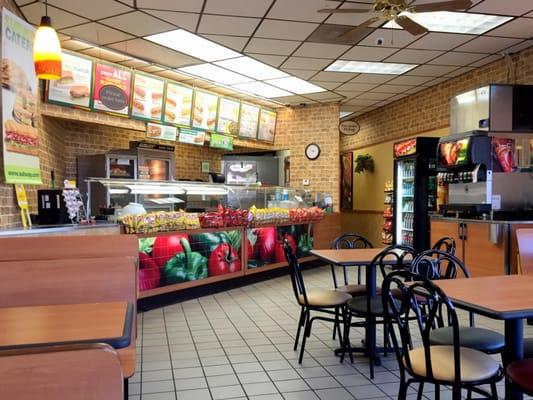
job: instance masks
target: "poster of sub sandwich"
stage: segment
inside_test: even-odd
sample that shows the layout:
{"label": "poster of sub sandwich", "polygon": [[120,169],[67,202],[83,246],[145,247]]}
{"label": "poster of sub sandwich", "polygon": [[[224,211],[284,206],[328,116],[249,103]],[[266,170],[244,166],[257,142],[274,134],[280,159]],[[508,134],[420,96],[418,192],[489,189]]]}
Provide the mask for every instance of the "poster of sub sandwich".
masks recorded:
{"label": "poster of sub sandwich", "polygon": [[218,118],[217,127],[217,132],[235,136],[238,134],[238,125],[240,106],[240,102],[232,99],[224,98],[220,98]]}
{"label": "poster of sub sandwich", "polygon": [[53,80],[48,82],[47,98],[49,102],[56,103],[61,105],[76,106],[89,109],[91,96],[93,62],[92,59],[86,58],[64,51],[62,53],[62,71],[60,80]]}
{"label": "poster of sub sandwich", "polygon": [[277,113],[274,111],[266,109],[261,109],[259,124],[258,135],[258,139],[263,141],[274,142],[275,134],[276,123]]}
{"label": "poster of sub sandwich", "polygon": [[190,127],[191,123],[193,91],[194,89],[168,82],[167,86],[164,109],[164,122],[174,124]]}
{"label": "poster of sub sandwich", "polygon": [[116,65],[102,62],[96,62],[95,69],[93,91],[93,110],[104,111],[121,116],[125,116],[129,115],[131,88],[132,73],[130,69]]}
{"label": "poster of sub sandwich", "polygon": [[260,108],[256,106],[250,104],[242,103],[241,107],[240,120],[239,136],[245,138],[256,139],[259,119]]}
{"label": "poster of sub sandwich", "polygon": [[2,89],[2,127],[4,168],[6,183],[11,184],[41,184],[39,149],[39,132],[37,128],[37,107],[38,82],[35,72],[33,58],[33,40],[35,32],[35,28],[3,7],[2,12],[2,75],[1,79]]}
{"label": "poster of sub sandwich", "polygon": [[218,96],[202,91],[196,90],[195,95],[193,111],[193,121],[192,126],[196,128],[207,130],[214,131],[216,127],[218,99]]}
{"label": "poster of sub sandwich", "polygon": [[134,78],[132,107],[132,117],[139,119],[161,121],[162,116],[164,89],[165,81],[158,79],[136,72]]}

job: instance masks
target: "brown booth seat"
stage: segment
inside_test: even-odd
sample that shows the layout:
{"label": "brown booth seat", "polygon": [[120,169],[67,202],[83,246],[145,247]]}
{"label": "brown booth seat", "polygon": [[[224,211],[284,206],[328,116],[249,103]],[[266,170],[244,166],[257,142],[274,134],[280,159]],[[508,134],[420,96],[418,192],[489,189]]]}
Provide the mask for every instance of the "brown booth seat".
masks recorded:
{"label": "brown booth seat", "polygon": [[525,359],[510,363],[506,369],[506,373],[508,378],[512,384],[517,386],[520,390],[529,395],[533,395],[533,359]]}
{"label": "brown booth seat", "polygon": [[[460,347],[460,360],[461,382],[474,382],[488,379],[498,373],[500,367],[498,362],[485,353],[464,347]],[[454,365],[454,350],[453,346],[434,346],[430,346],[432,371],[434,379],[444,382],[453,382],[455,378]],[[414,374],[423,377],[429,377],[426,372],[426,367],[425,352],[423,346],[409,351],[412,370]]]}
{"label": "brown booth seat", "polygon": [[[348,300],[352,298],[349,294],[340,291],[330,290],[316,289],[312,289],[306,292],[306,296],[308,301],[308,305],[315,307],[325,307],[323,308],[341,306],[345,304]],[[304,297],[300,293],[299,298],[299,305],[305,305]]]}

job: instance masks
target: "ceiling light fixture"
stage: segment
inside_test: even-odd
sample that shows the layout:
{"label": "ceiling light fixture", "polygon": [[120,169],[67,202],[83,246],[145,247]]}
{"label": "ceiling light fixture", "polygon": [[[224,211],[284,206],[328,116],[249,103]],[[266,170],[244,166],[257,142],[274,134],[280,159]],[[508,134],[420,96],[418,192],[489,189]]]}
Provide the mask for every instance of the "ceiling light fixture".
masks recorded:
{"label": "ceiling light fixture", "polygon": [[215,62],[218,65],[235,72],[260,80],[280,78],[289,76],[287,73],[249,57],[241,56],[241,57]]}
{"label": "ceiling light fixture", "polygon": [[297,94],[304,94],[322,92],[327,90],[323,88],[299,78],[290,76],[290,77],[279,78],[265,81],[267,83],[275,86],[281,88]]}
{"label": "ceiling light fixture", "polygon": [[383,74],[400,75],[418,66],[417,64],[403,64],[380,62],[367,62],[361,61],[337,60],[325,69],[325,71],[332,72],[368,73],[373,74]]}
{"label": "ceiling light fixture", "polygon": [[244,83],[233,85],[231,87],[250,94],[257,95],[267,98],[281,97],[294,95],[291,93],[286,91],[262,82],[254,82]]}
{"label": "ceiling light fixture", "polygon": [[178,71],[193,75],[200,78],[206,79],[218,83],[230,85],[235,84],[248,82],[252,81],[252,79],[237,73],[229,71],[225,69],[209,63],[204,63],[206,64],[202,64],[179,68]]}
{"label": "ceiling light fixture", "polygon": [[241,54],[182,29],[178,29],[171,31],[165,32],[144,37],[145,39],[199,59],[209,62],[242,56]]}
{"label": "ceiling light fixture", "polygon": [[61,78],[62,64],[62,58],[61,47],[58,36],[51,23],[51,19],[48,15],[48,11],[47,0],[45,0],[45,14],[42,18],[39,26],[35,34],[33,46],[33,56],[35,71],[38,78],[49,80],[56,80]]}
{"label": "ceiling light fixture", "polygon": [[[492,15],[444,11],[437,12],[417,13],[403,12],[399,15],[408,17],[426,28],[430,31],[465,34],[480,35],[512,19],[512,17],[507,17],[496,15]],[[390,21],[384,25],[385,28],[402,29],[395,21]]]}

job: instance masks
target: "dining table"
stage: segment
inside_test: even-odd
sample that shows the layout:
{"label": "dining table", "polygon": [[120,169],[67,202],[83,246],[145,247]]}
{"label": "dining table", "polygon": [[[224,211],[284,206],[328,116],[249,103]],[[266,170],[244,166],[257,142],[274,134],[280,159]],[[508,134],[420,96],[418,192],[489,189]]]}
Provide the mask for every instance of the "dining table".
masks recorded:
{"label": "dining table", "polygon": [[10,307],[0,307],[0,350],[14,350],[34,347],[63,345],[87,343],[105,343],[117,349],[124,348],[130,345],[134,318],[134,307],[130,302],[124,301],[109,302],[74,304],[64,304]]}
{"label": "dining table", "polygon": [[[522,359],[524,352],[524,319],[533,317],[533,275],[505,275],[501,276],[477,277],[465,279],[450,279],[433,281],[450,299],[455,307],[493,319],[504,321],[505,348],[502,355],[504,367],[513,361]],[[523,399],[523,394],[506,380],[505,385],[505,400],[519,400]]]}
{"label": "dining table", "polygon": [[[353,249],[323,249],[311,250],[311,254],[323,261],[330,264],[347,267],[365,266],[365,282],[367,290],[367,295],[371,298],[377,294],[377,277],[376,268],[372,268],[372,263],[375,257],[382,252],[386,248],[357,248]],[[376,352],[376,321],[374,316],[368,316],[366,320],[364,348],[358,348],[350,347],[349,352],[363,352],[367,354],[370,352]],[[380,358],[375,355],[374,360],[376,365],[380,364]],[[337,349],[336,354],[342,353],[342,349]]]}

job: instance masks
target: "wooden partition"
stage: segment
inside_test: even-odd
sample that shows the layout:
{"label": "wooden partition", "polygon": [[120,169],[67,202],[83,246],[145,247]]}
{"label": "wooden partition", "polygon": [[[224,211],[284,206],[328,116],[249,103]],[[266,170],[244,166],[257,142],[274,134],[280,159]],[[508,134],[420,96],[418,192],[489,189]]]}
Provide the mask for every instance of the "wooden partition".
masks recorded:
{"label": "wooden partition", "polygon": [[533,227],[528,229],[516,229],[516,236],[520,266],[520,273],[525,274],[533,274]]}

